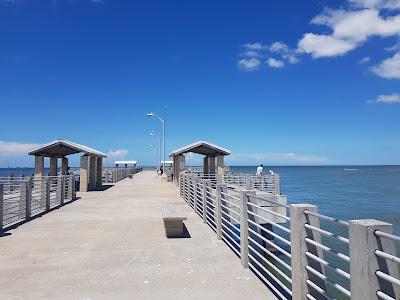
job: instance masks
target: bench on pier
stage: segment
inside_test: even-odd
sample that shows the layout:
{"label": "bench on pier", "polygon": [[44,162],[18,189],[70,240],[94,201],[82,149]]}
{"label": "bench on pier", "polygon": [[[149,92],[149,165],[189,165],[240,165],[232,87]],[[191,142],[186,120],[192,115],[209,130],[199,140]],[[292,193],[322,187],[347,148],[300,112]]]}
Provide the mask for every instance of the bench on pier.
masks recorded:
{"label": "bench on pier", "polygon": [[184,213],[177,209],[169,208],[164,208],[166,209],[162,209],[162,215],[164,223],[167,238],[168,237],[183,237],[184,233],[184,226],[183,221],[188,219],[187,218],[184,214]]}

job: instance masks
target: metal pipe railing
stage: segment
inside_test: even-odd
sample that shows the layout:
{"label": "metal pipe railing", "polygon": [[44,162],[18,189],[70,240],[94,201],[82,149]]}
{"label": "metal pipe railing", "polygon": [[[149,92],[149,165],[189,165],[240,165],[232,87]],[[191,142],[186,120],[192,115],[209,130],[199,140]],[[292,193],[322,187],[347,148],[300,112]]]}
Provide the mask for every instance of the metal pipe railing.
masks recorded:
{"label": "metal pipe railing", "polygon": [[[198,210],[202,210],[200,216],[216,233],[218,238],[224,241],[241,260],[243,267],[249,268],[281,299],[308,299],[312,300],[329,299],[341,299],[368,300],[377,298],[387,300],[400,299],[400,282],[399,271],[400,259],[393,244],[400,241],[400,237],[390,232],[391,224],[370,220],[359,220],[345,221],[318,213],[317,207],[306,204],[288,204],[280,198],[284,196],[254,189],[248,190],[242,187],[249,177],[240,175],[236,177],[232,174],[224,176],[182,173],[180,180],[180,193],[187,203]],[[192,205],[192,195],[195,190],[196,197],[195,201],[196,205]],[[362,273],[356,273],[362,268]]]}

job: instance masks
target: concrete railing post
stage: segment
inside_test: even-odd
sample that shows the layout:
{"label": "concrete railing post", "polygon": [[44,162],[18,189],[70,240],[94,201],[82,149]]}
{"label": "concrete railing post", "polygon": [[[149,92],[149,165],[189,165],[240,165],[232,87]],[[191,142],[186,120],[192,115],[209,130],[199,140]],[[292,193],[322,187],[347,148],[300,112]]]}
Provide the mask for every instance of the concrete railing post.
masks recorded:
{"label": "concrete railing post", "polygon": [[400,299],[400,288],[388,282],[377,277],[376,272],[379,270],[395,278],[399,278],[399,272],[398,265],[394,262],[376,256],[375,251],[379,250],[389,254],[396,255],[395,242],[385,238],[381,238],[375,235],[375,231],[380,231],[393,234],[393,225],[389,223],[373,220],[351,220],[349,223],[349,232],[350,270],[351,300],[373,300],[377,299],[377,292],[381,291],[394,299]]}
{"label": "concrete railing post", "polygon": [[65,176],[61,176],[59,181],[60,189],[60,205],[64,205],[65,199]]}
{"label": "concrete railing post", "polygon": [[210,185],[211,187],[211,181],[209,180],[204,179],[202,182],[202,192],[203,210],[203,223],[207,223],[207,197],[208,195],[207,190]]}
{"label": "concrete railing post", "polygon": [[[25,220],[29,220],[31,218],[31,214],[32,194],[32,190],[31,183],[30,179],[25,180],[27,181],[22,181],[21,186],[20,197],[21,195],[21,204],[25,203]],[[20,213],[22,213],[21,210]]]}
{"label": "concrete railing post", "polygon": [[247,175],[246,178],[246,188],[247,190],[251,190],[252,188],[251,183],[251,179],[250,175]]}
{"label": "concrete railing post", "polygon": [[275,192],[275,194],[280,195],[281,191],[280,190],[280,176],[277,174],[272,175],[274,176],[274,180],[275,188],[274,186]]}
{"label": "concrete railing post", "polygon": [[218,239],[222,239],[222,216],[221,210],[222,212],[221,199],[223,198],[221,192],[225,189],[227,188],[226,184],[217,184],[216,189],[216,212],[215,210],[216,216],[216,229],[217,237]]}
{"label": "concrete railing post", "polygon": [[194,198],[194,212],[197,213],[198,199],[197,194],[198,180],[197,178],[193,178],[193,182]]}
{"label": "concrete railing post", "polygon": [[3,229],[3,224],[4,216],[3,218],[4,208],[4,188],[3,184],[0,184],[0,234],[2,233]]}
{"label": "concrete railing post", "polygon": [[306,229],[304,225],[309,224],[315,227],[320,228],[319,219],[314,217],[310,217],[304,213],[306,210],[317,214],[318,210],[316,206],[307,204],[294,204],[290,206],[291,250],[292,283],[292,299],[301,300],[306,300],[308,293],[316,299],[320,299],[320,294],[307,284],[307,279],[314,283],[322,289],[326,291],[326,283],[314,274],[306,270],[306,266],[309,266],[324,275],[324,267],[320,264],[306,256],[306,252],[308,252],[323,259],[323,254],[321,250],[306,242],[306,237],[321,244],[321,237],[319,233]]}
{"label": "concrete railing post", "polygon": [[46,177],[45,180],[45,195],[46,207],[46,211],[49,211],[50,209],[50,199],[51,183],[51,179],[48,177]]}
{"label": "concrete railing post", "polygon": [[249,246],[248,238],[249,234],[248,233],[248,195],[251,194],[255,194],[255,192],[253,191],[243,190],[241,191],[240,192],[240,204],[239,202],[240,208],[240,251],[241,263],[244,268],[248,268],[249,262],[249,251],[248,244]]}

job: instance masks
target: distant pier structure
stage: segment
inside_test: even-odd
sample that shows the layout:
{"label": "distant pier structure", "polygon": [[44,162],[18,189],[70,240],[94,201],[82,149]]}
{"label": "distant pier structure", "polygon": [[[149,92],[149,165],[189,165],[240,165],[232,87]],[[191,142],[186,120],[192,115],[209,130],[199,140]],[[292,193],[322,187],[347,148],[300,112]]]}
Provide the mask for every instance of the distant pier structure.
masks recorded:
{"label": "distant pier structure", "polygon": [[224,164],[224,156],[230,155],[231,151],[206,141],[198,141],[175,150],[168,155],[173,158],[173,174],[174,182],[178,185],[179,177],[179,173],[185,169],[185,158],[184,154],[189,153],[194,153],[206,156],[203,158],[203,174],[215,174],[217,173],[223,175],[225,171]]}
{"label": "distant pier structure", "polygon": [[102,172],[103,158],[107,157],[105,153],[99,151],[89,147],[66,140],[56,140],[32,150],[27,154],[35,156],[35,176],[40,177],[45,176],[44,171],[44,157],[50,157],[50,165],[49,176],[57,176],[58,164],[58,159],[61,158],[61,175],[68,175],[68,160],[67,156],[78,153],[84,153],[80,159],[80,191],[83,192],[100,189],[102,185]]}

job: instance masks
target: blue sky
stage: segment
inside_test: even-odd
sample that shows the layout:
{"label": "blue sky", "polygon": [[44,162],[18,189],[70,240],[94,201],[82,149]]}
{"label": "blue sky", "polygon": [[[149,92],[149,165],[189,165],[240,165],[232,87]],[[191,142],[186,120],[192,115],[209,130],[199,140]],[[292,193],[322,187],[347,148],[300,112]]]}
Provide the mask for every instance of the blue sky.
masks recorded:
{"label": "blue sky", "polygon": [[159,122],[146,116],[148,111],[155,111],[167,121],[167,152],[197,140],[208,140],[231,150],[230,165],[254,165],[262,162],[267,165],[352,164],[400,164],[400,0],[291,1],[180,1],[0,0],[0,95],[1,113],[0,144],[0,167],[33,165],[33,159],[26,156],[26,152],[34,146],[56,139],[67,139],[111,153],[110,162],[115,158],[137,159],[145,165],[154,163],[156,154],[150,146],[156,140],[148,135],[150,131],[160,132]]}

